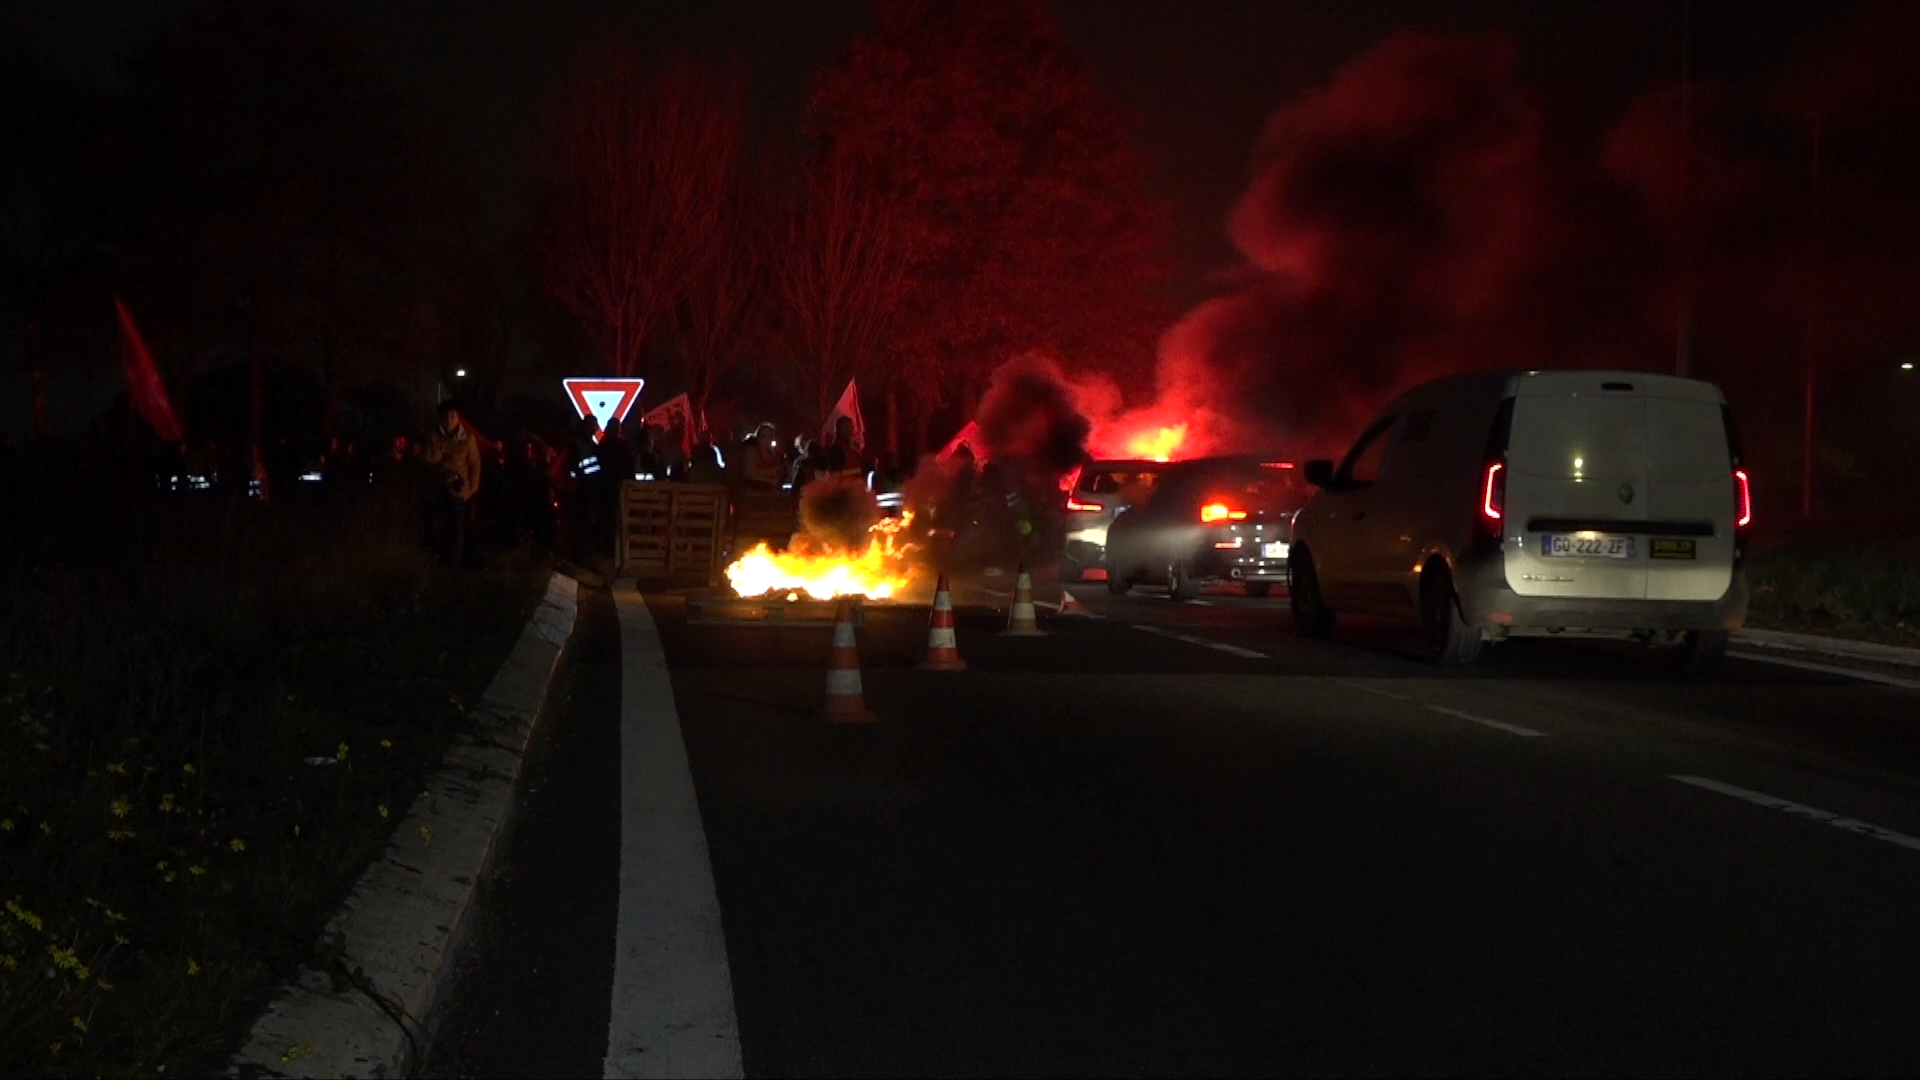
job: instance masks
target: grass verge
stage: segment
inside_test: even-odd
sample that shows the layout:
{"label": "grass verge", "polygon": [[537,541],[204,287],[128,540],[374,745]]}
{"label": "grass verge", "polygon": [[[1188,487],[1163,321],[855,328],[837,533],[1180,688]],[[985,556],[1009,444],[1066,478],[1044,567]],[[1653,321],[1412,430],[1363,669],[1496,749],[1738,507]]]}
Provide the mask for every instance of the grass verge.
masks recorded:
{"label": "grass verge", "polygon": [[168,1076],[217,1074],[281,982],[315,954],[320,930],[416,794],[511,648],[539,596],[545,570],[529,558],[485,572],[438,572],[421,557],[404,493],[267,509],[221,498],[130,496],[51,505],[0,540],[0,800],[0,1076]]}
{"label": "grass verge", "polygon": [[1792,547],[1755,555],[1748,572],[1752,594],[1748,622],[1750,627],[1844,637],[1887,644],[1920,647],[1920,553],[1864,549],[1823,549]]}

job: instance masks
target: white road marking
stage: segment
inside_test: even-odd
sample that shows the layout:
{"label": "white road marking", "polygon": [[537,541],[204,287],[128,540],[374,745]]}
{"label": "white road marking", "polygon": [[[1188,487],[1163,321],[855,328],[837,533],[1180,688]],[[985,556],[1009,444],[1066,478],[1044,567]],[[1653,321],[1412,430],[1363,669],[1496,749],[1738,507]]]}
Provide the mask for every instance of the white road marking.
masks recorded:
{"label": "white road marking", "polygon": [[1205,606],[1210,607],[1215,605],[1213,602],[1197,598],[1185,601],[1185,603],[1195,606]]}
{"label": "white road marking", "polygon": [[1409,696],[1381,689],[1356,682],[1336,678],[1335,683],[1368,693],[1398,701],[1410,701],[1414,699]]}
{"label": "white road marking", "polygon": [[1482,717],[1462,711],[1443,706],[1429,704],[1425,707],[1436,712],[1523,737],[1546,737],[1548,733],[1509,723]]}
{"label": "white road marking", "polygon": [[1269,655],[1254,650],[1172,630],[1149,624],[1131,623],[1130,626],[1143,631],[1246,658],[1253,659],[1270,659]]}
{"label": "white road marking", "polygon": [[1837,665],[1793,659],[1760,652],[1739,650],[1728,652],[1729,656],[1771,664],[1830,674],[1834,674],[1909,690],[1920,690],[1920,680],[1909,679]]}
{"label": "white road marking", "polygon": [[1010,597],[1014,595],[1012,591],[1005,591],[991,588],[984,586],[977,586],[978,591],[991,595],[1002,597]]}
{"label": "white road marking", "polygon": [[1702,777],[1670,774],[1670,779],[1696,787],[1726,795],[1793,815],[1825,823],[1837,828],[1869,837],[1915,851],[1920,851],[1920,839],[1909,835],[1773,796]]}
{"label": "white road marking", "polygon": [[673,696],[669,671],[656,627],[641,595],[630,589],[615,590],[622,650],[621,733],[621,825],[618,910],[609,1032],[604,1077],[740,1077],[744,1075],[730,973],[708,849]]}

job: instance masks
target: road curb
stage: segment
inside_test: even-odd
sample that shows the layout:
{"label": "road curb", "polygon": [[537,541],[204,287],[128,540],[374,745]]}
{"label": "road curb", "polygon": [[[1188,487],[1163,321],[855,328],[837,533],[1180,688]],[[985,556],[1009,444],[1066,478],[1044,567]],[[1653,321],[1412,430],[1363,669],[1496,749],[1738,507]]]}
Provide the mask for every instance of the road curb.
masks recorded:
{"label": "road curb", "polygon": [[576,623],[578,585],[558,571],[550,578],[544,599],[525,625],[519,640],[472,713],[480,726],[474,738],[455,744],[401,820],[385,854],[367,869],[325,932],[340,945],[346,970],[363,969],[362,989],[333,992],[329,973],[309,969],[275,998],[229,1066],[229,1077],[345,1078],[403,1077],[425,1049],[424,1022],[445,987],[476,887],[489,868],[500,835],[512,813],[521,761]]}
{"label": "road curb", "polygon": [[1808,652],[1831,656],[1905,666],[1920,667],[1920,649],[1830,637],[1761,629],[1743,629],[1734,633],[1733,640],[1738,644],[1767,648]]}

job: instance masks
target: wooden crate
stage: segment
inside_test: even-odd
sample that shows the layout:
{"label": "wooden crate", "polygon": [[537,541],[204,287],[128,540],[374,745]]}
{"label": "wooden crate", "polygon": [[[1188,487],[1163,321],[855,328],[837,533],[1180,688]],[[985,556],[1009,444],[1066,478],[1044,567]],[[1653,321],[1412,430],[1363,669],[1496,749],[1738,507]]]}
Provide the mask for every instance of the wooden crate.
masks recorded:
{"label": "wooden crate", "polygon": [[755,544],[764,541],[777,550],[783,549],[799,527],[797,495],[781,490],[764,490],[743,487],[735,490],[733,497],[732,548],[736,554],[751,549]]}

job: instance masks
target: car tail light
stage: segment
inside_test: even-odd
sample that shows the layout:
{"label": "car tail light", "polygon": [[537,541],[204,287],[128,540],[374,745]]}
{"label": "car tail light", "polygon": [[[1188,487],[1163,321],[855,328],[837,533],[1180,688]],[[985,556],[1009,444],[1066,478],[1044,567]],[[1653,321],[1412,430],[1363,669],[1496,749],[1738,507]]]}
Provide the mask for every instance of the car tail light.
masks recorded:
{"label": "car tail light", "polygon": [[1488,464],[1483,478],[1481,514],[1484,521],[1496,525],[1503,519],[1506,482],[1504,462],[1496,461]]}
{"label": "car tail light", "polygon": [[1261,463],[1263,468],[1273,469],[1290,470],[1295,468],[1296,464],[1291,461],[1270,461]]}
{"label": "car tail light", "polygon": [[1088,503],[1069,497],[1067,501],[1067,510],[1071,512],[1098,512],[1106,509],[1102,505],[1094,503]]}
{"label": "car tail light", "polygon": [[1200,515],[1202,523],[1213,523],[1225,520],[1244,520],[1248,515],[1245,510],[1231,508],[1227,504],[1215,502],[1207,504],[1201,508]]}
{"label": "car tail light", "polygon": [[1735,468],[1733,472],[1736,496],[1736,527],[1742,529],[1749,527],[1752,520],[1752,508],[1749,473],[1743,468]]}

